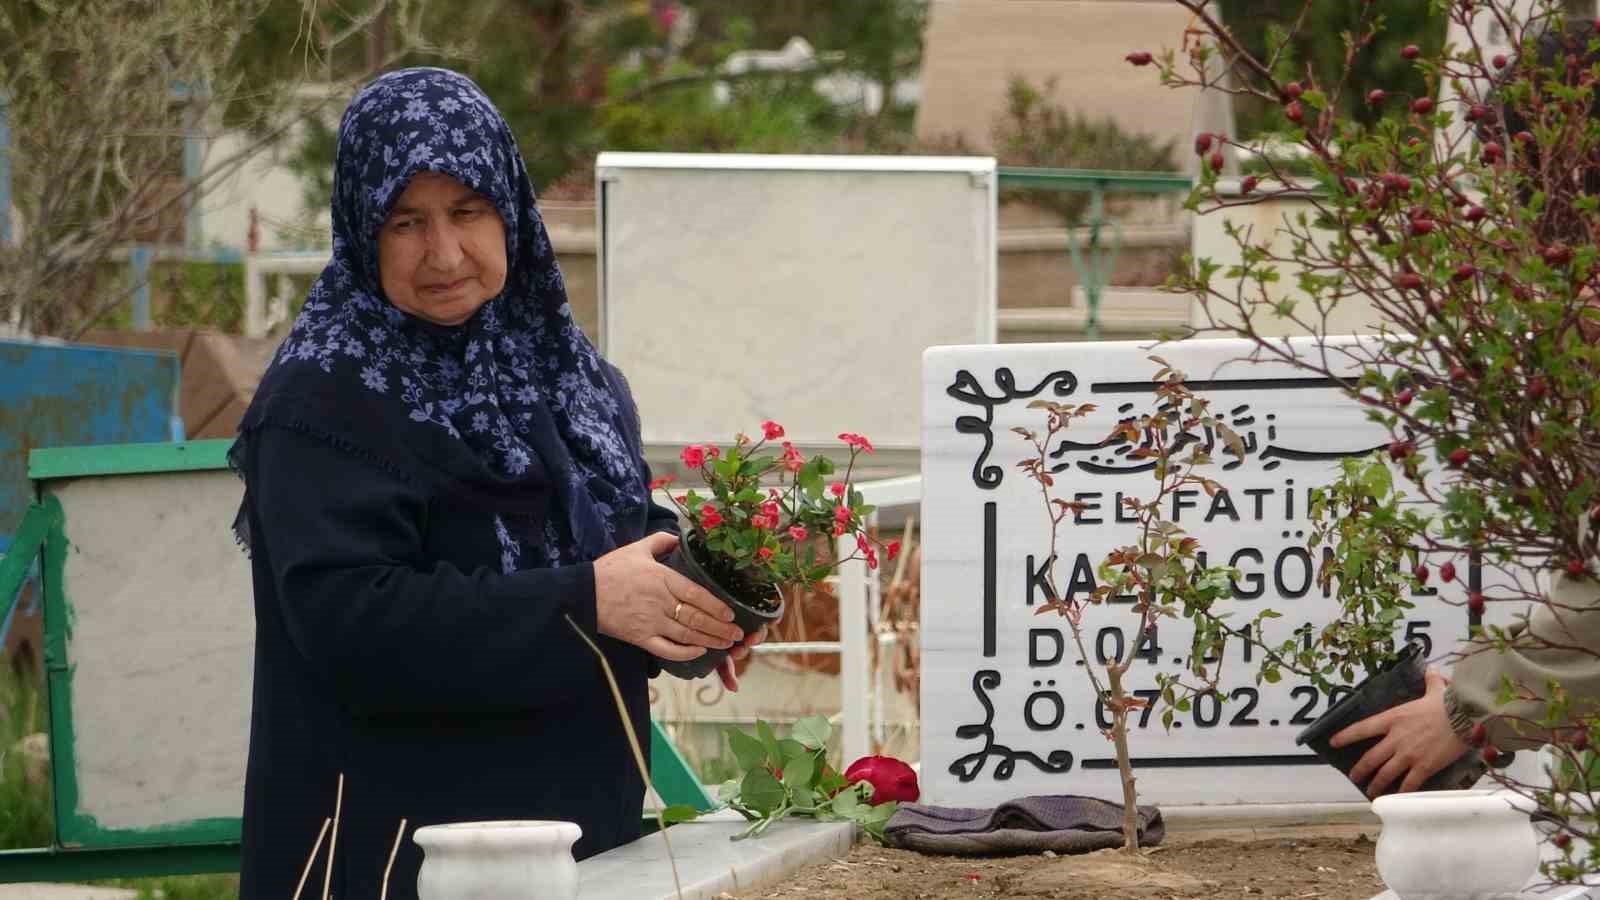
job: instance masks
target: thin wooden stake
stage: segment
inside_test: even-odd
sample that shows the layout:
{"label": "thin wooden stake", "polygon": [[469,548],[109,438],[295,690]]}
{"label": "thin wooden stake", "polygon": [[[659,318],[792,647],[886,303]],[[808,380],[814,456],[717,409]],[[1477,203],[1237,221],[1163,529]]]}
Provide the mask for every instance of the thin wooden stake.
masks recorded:
{"label": "thin wooden stake", "polygon": [[384,873],[381,887],[380,900],[386,900],[389,880],[391,871],[407,827],[407,819],[402,818]]}
{"label": "thin wooden stake", "polygon": [[322,900],[328,900],[331,886],[332,869],[334,862],[342,803],[342,793],[344,781],[344,775],[340,773],[337,784],[335,812],[332,821],[332,826],[330,842],[329,857],[325,872],[324,890],[322,896]]}
{"label": "thin wooden stake", "polygon": [[[651,791],[655,791],[640,743],[634,729],[618,684],[607,659],[595,642],[579,627],[569,614],[563,613],[564,617],[572,628],[598,658],[609,686],[638,768],[646,785]],[[675,890],[678,900],[683,898],[679,876],[667,833],[668,829],[662,811],[658,806],[656,813],[659,830],[666,848],[674,880]]]}
{"label": "thin wooden stake", "polygon": [[327,834],[331,819],[325,818],[317,839],[307,860],[296,890],[293,896],[293,900],[298,900],[317,856],[323,841]]}

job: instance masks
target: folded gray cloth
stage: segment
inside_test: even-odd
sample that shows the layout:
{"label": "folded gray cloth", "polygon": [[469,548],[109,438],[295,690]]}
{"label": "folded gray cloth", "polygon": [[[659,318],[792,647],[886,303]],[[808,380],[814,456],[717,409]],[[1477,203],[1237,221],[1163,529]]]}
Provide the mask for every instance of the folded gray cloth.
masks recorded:
{"label": "folded gray cloth", "polygon": [[[890,846],[930,853],[957,855],[984,855],[1034,853],[1050,850],[1062,853],[1076,853],[1122,846],[1123,805],[1090,797],[1074,795],[1042,795],[1019,798],[992,808],[964,808],[902,803],[884,828],[886,841]],[[1158,807],[1138,806],[1138,834],[1140,846],[1156,846],[1164,837],[1164,825]]]}

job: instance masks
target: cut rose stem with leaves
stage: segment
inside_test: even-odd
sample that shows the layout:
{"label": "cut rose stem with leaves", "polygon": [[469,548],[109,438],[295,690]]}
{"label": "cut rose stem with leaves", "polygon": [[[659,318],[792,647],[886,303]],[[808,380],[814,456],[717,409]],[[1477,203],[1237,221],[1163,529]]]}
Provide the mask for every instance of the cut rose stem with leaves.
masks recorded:
{"label": "cut rose stem with leaves", "polygon": [[[896,786],[909,797],[916,797],[915,773],[898,760],[883,759],[877,765],[864,768],[855,778],[840,775],[827,764],[828,743],[833,727],[824,716],[811,716],[795,722],[788,738],[779,739],[768,722],[757,720],[755,737],[731,727],[725,733],[743,775],[719,786],[719,800],[752,824],[734,840],[762,835],[774,823],[795,814],[825,821],[850,820],[880,843],[884,842],[884,827],[899,806],[893,799],[873,803],[875,793],[870,770],[886,768],[885,763],[898,764],[897,777],[911,773],[912,784]],[[686,821],[700,814],[690,806],[673,806],[664,811],[670,821]]]}

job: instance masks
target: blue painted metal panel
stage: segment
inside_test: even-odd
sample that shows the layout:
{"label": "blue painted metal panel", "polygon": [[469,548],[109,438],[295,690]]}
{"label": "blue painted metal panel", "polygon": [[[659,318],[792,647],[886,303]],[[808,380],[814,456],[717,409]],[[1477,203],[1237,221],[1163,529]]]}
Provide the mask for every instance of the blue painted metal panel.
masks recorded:
{"label": "blue painted metal panel", "polygon": [[19,523],[32,493],[26,474],[29,450],[42,447],[165,441],[172,437],[179,385],[179,360],[171,352],[53,345],[0,341],[0,535],[10,535]]}

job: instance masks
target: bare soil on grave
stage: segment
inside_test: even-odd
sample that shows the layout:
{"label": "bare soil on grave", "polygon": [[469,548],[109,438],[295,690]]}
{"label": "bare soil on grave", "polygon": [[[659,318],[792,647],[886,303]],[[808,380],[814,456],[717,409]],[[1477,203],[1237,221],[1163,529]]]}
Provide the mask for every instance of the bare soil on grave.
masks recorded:
{"label": "bare soil on grave", "polygon": [[1374,865],[1376,826],[1329,826],[1303,829],[1179,833],[1134,858],[1115,849],[1073,856],[941,857],[859,843],[846,858],[804,869],[777,886],[739,896],[766,900],[988,900],[992,898],[1034,898],[1054,900],[1209,900],[1215,898],[1322,900],[1367,900],[1385,889]]}

